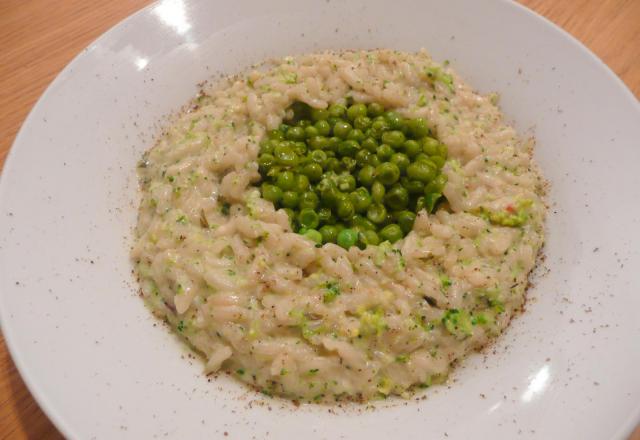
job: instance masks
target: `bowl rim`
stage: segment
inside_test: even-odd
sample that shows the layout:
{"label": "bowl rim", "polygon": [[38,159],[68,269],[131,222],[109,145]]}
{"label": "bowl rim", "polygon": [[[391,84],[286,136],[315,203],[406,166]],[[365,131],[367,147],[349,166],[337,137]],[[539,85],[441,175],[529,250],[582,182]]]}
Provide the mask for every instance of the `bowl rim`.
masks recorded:
{"label": "bowl rim", "polygon": [[[12,143],[0,173],[0,206],[3,201],[3,194],[8,191],[6,174],[14,172],[15,151],[20,145],[25,134],[29,129],[32,121],[47,99],[69,73],[73,71],[78,62],[85,56],[92,46],[109,39],[126,25],[134,22],[154,9],[163,0],[156,0],[117,22],[87,45],[67,64],[61,69],[39,97],[23,121]],[[0,331],[3,336],[9,353],[14,364],[31,395],[45,414],[62,435],[66,438],[78,438],[74,429],[51,402],[49,397],[36,383],[35,374],[30,366],[24,361],[20,347],[13,336],[14,331],[10,323],[8,307],[3,306],[3,299],[6,293],[0,292]],[[611,68],[579,40],[567,31],[555,23],[518,2],[507,0],[495,0],[507,8],[513,8],[531,20],[536,20],[544,25],[549,32],[555,32],[571,43],[572,47],[588,57],[591,62],[595,62],[599,69],[605,72],[609,81],[615,83],[618,88],[623,90],[623,96],[637,109],[640,116],[640,102],[620,77],[615,74]],[[631,434],[640,420],[640,404],[628,417],[626,422],[615,432],[613,436],[625,438]],[[192,5],[202,4],[199,0],[185,0]]]}

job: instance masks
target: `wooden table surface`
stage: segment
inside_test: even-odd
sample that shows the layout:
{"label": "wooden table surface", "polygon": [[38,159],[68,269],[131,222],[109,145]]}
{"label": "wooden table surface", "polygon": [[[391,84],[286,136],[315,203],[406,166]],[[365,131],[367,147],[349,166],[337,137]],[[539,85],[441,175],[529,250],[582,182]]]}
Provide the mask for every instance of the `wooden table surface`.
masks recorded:
{"label": "wooden table surface", "polygon": [[[31,108],[47,86],[67,63],[79,52],[102,33],[122,19],[151,2],[146,0],[107,1],[92,0],[0,0],[0,169],[18,130]],[[521,0],[525,5],[551,20],[575,36],[600,57],[621,77],[636,96],[640,96],[640,0]],[[0,439],[45,439],[62,437],[39,408],[22,381],[5,347],[4,340],[0,335]],[[640,440],[640,429],[632,436],[633,440]]]}

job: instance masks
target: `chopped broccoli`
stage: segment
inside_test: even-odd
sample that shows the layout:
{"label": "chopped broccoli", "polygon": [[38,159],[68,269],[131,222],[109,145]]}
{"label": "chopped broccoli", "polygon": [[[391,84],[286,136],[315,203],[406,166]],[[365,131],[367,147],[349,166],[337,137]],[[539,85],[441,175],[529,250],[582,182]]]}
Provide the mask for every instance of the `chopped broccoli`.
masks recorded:
{"label": "chopped broccoli", "polygon": [[443,314],[442,322],[447,331],[460,340],[472,335],[472,322],[469,314],[466,310],[450,309]]}
{"label": "chopped broccoli", "polygon": [[325,285],[326,291],[323,296],[323,302],[325,303],[329,303],[335,300],[337,296],[341,294],[339,285],[338,283],[334,281],[335,282],[327,282]]}

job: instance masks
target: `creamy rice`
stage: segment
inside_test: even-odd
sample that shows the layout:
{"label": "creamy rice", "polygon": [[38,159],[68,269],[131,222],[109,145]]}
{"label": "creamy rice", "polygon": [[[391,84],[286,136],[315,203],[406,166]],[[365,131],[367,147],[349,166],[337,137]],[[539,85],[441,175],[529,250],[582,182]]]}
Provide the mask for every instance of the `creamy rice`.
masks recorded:
{"label": "creamy rice", "polygon": [[[532,159],[533,140],[523,140],[505,123],[493,97],[475,93],[448,66],[435,63],[425,52],[411,53],[382,50],[376,51],[313,54],[276,61],[243,76],[206,86],[188,111],[179,116],[140,163],[142,194],[136,243],[132,253],[145,299],[156,314],[164,319],[206,359],[206,372],[226,371],[266,393],[307,400],[366,399],[394,394],[407,395],[415,388],[428,386],[446,377],[453,362],[497,336],[523,304],[529,275],[543,241],[543,181]],[[345,249],[331,243],[317,248],[309,239],[292,232],[286,213],[259,197],[257,154],[266,130],[279,126],[292,102],[301,101],[319,109],[349,97],[358,102],[378,102],[408,118],[424,117],[450,152],[443,171],[449,179],[443,191],[447,201],[435,214],[419,213],[412,232],[394,244]],[[324,302],[327,293],[336,299]]]}

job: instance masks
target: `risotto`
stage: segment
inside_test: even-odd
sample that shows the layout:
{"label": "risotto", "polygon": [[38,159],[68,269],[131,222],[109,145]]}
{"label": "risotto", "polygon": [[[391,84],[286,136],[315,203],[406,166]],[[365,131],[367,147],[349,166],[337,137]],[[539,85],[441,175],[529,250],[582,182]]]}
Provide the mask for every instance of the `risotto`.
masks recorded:
{"label": "risotto", "polygon": [[[177,117],[139,163],[142,198],[132,256],[145,300],[154,313],[161,317],[204,358],[206,373],[225,371],[265,393],[306,401],[366,400],[394,395],[409,396],[413,391],[443,381],[455,362],[500,334],[524,302],[528,279],[543,241],[544,181],[532,159],[533,140],[520,138],[503,119],[495,95],[483,96],[473,91],[448,65],[435,63],[426,52],[409,53],[387,50],[318,53],[269,62],[248,73],[205,86],[187,110]],[[337,218],[317,199],[305,211],[308,219],[327,210],[325,229],[302,228],[288,207],[302,202],[280,198],[276,183],[267,187],[263,156],[271,138],[279,139],[277,130],[286,130],[296,104],[312,108],[328,136],[357,130],[321,111],[334,108],[383,108],[402,118],[423,121],[434,144],[446,146],[440,161],[437,194],[425,202],[410,191],[423,191],[402,166],[387,194],[409,185],[401,205],[409,219],[388,233],[396,215],[369,217],[363,210],[361,223]],[[421,160],[402,139],[388,151]],[[386,161],[390,157],[377,146],[365,160]],[[344,159],[334,167],[345,175],[359,166]],[[360,131],[375,147],[375,133],[366,120]],[[304,188],[321,187],[310,173]],[[366,142],[353,134],[355,152]],[[420,180],[426,189],[435,174]],[[326,146],[325,163],[332,157],[331,146]],[[336,239],[335,234],[343,230],[348,241]],[[434,156],[421,162],[438,162]],[[369,177],[377,178],[374,165]]]}

